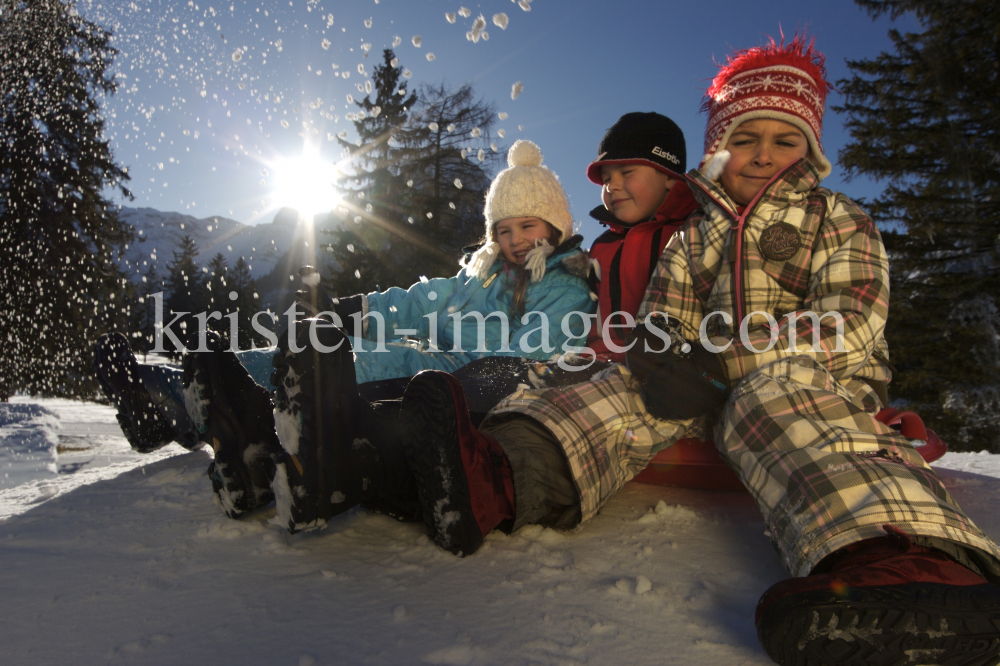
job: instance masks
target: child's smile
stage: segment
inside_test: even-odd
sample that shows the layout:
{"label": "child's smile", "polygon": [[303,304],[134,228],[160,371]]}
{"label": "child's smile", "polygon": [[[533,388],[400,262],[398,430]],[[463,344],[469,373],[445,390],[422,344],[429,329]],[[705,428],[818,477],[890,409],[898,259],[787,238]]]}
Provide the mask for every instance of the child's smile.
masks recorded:
{"label": "child's smile", "polygon": [[508,218],[497,222],[495,227],[496,239],[508,262],[519,264],[525,264],[527,253],[534,248],[537,240],[542,239],[549,241],[554,229],[547,222],[535,217],[521,217],[519,218]]}
{"label": "child's smile", "polygon": [[625,223],[633,224],[650,219],[665,199],[667,193],[676,181],[660,171],[648,165],[634,164],[606,164],[601,166],[601,174],[603,182],[602,199],[607,209],[614,213],[615,217]]}

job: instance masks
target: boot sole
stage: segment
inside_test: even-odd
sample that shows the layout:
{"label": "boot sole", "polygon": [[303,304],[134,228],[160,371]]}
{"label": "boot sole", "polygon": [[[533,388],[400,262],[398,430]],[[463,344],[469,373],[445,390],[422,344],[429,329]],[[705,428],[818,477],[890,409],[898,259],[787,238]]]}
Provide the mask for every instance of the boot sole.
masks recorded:
{"label": "boot sole", "polygon": [[[317,331],[321,344],[332,347],[343,338],[343,345],[336,351],[321,355],[308,344],[308,338],[298,340],[298,345],[307,347],[300,353],[292,353],[283,349],[275,359],[277,364],[272,379],[279,396],[285,418],[299,418],[291,408],[295,402],[289,396],[285,382],[289,369],[296,374],[299,392],[294,395],[302,415],[302,422],[298,437],[298,448],[296,454],[286,451],[290,459],[284,466],[291,498],[290,515],[286,526],[291,533],[323,527],[329,519],[360,503],[360,491],[348,490],[349,496],[342,489],[353,489],[356,484],[350,478],[352,466],[349,442],[344,441],[347,429],[341,395],[353,381],[353,361],[343,355],[353,353],[343,335],[321,327]],[[350,364],[350,381],[345,380],[346,364]]]}
{"label": "boot sole", "polygon": [[758,637],[767,654],[777,663],[786,666],[897,666],[931,664],[942,666],[995,666],[1000,663],[1000,593],[996,586],[984,585],[965,587],[928,583],[912,583],[878,588],[854,588],[847,599],[838,600],[826,589],[791,596],[776,602],[764,613],[758,625]]}
{"label": "boot sole", "polygon": [[140,414],[136,408],[138,403],[143,399],[136,388],[129,386],[120,391],[112,385],[103,377],[102,364],[118,364],[129,369],[126,374],[132,377],[132,382],[138,382],[138,365],[131,351],[127,346],[127,342],[121,343],[114,341],[103,345],[100,352],[95,352],[94,365],[99,383],[105,395],[109,398],[116,408],[116,419],[132,449],[140,453],[149,453],[157,450],[175,440],[174,430],[164,421],[150,398],[146,396],[146,410],[142,413],[147,416],[149,423],[144,427],[139,423]]}
{"label": "boot sole", "polygon": [[[258,493],[243,455],[248,447],[248,439],[221,387],[223,383],[219,362],[213,350],[198,357],[198,361],[192,360],[190,377],[185,373],[185,384],[196,382],[206,388],[210,411],[202,416],[207,430],[201,437],[214,450],[216,467],[225,465],[225,471],[220,473],[225,483],[217,484],[217,478],[213,477],[213,487],[219,494],[223,508],[229,517],[236,518],[245,513],[270,503],[274,498],[269,489]],[[231,451],[232,446],[231,442],[235,442],[236,451]],[[227,499],[222,499],[222,492],[226,493]],[[212,476],[212,466],[207,472]]]}
{"label": "boot sole", "polygon": [[[430,537],[435,544],[460,557],[473,554],[483,544],[483,536],[473,514],[470,492],[459,447],[459,434],[457,428],[457,415],[452,390],[446,379],[432,372],[417,374],[407,386],[400,412],[401,425],[404,431],[412,434],[404,442],[404,453],[415,477],[424,520]],[[449,506],[456,497],[461,506]]]}

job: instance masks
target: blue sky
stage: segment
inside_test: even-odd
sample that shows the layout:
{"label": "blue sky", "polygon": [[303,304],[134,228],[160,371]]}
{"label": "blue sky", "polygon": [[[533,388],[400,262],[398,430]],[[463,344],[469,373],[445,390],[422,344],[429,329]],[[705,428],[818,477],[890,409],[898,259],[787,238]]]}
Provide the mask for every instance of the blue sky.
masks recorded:
{"label": "blue sky", "polygon": [[[761,43],[767,36],[806,28],[826,57],[831,82],[849,75],[844,60],[871,57],[891,48],[888,19],[873,21],[850,0],[695,3],[669,0],[533,0],[527,13],[511,0],[492,0],[464,4],[470,15],[449,23],[444,16],[464,6],[451,0],[276,0],[240,3],[235,0],[121,0],[109,5],[97,0],[78,0],[79,13],[114,30],[120,89],[105,105],[108,135],[118,161],[128,167],[136,200],[128,204],[203,216],[222,215],[250,224],[270,220],[279,206],[296,204],[276,197],[275,161],[301,155],[305,138],[318,145],[323,160],[340,160],[340,149],[325,137],[354,127],[342,116],[357,109],[346,101],[348,93],[359,98],[359,63],[370,73],[397,36],[400,64],[414,73],[410,83],[473,84],[478,94],[509,115],[496,126],[506,130],[506,143],[525,137],[541,145],[546,164],[559,175],[570,199],[572,212],[588,242],[600,232],[586,214],[599,201],[599,189],[587,181],[584,170],[605,130],[624,112],[654,110],[672,117],[687,134],[689,169],[701,155],[705,117],[698,112],[703,91],[729,51]],[[855,198],[875,196],[880,186],[861,178],[846,184],[837,164],[826,184]],[[832,162],[846,140],[840,116],[827,110],[823,145]],[[473,43],[465,35],[479,15],[486,17],[489,39]],[[338,122],[309,111],[309,103],[318,101]],[[491,21],[500,12],[509,18],[505,31]],[[520,80],[524,91],[513,101],[510,87]],[[915,23],[904,19],[896,27],[914,29]],[[833,92],[827,103],[837,105],[840,96]]]}

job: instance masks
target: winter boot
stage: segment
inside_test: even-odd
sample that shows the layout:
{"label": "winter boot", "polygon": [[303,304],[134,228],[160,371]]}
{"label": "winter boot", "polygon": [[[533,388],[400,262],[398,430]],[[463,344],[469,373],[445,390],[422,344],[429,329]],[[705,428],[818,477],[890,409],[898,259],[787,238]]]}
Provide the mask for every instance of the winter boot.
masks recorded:
{"label": "winter boot", "polygon": [[409,433],[404,445],[406,455],[415,476],[424,519],[431,539],[438,545],[459,556],[471,555],[482,545],[485,535],[497,527],[510,526],[515,515],[513,476],[510,464],[496,439],[474,429],[461,387],[453,376],[440,371],[427,370],[416,375],[407,386],[400,412],[400,421],[405,432]]}
{"label": "winter boot", "polygon": [[357,439],[352,445],[356,463],[362,474],[363,484],[361,506],[366,509],[387,515],[402,522],[422,521],[422,509],[417,490],[416,481],[405,455],[403,446],[406,436],[399,420],[400,400],[377,402],[369,404],[361,400],[356,411],[356,417],[367,437]]}
{"label": "winter boot", "polygon": [[207,352],[186,351],[183,360],[183,382],[186,405],[200,440],[213,448],[214,458],[207,471],[219,503],[228,516],[236,518],[247,512],[268,505],[274,498],[270,485],[275,471],[273,456],[280,452],[274,425],[273,406],[269,391],[255,382],[233,352],[228,349],[228,342],[213,331],[208,331],[206,337]]}
{"label": "winter boot", "polygon": [[756,622],[758,637],[767,654],[781,666],[883,666],[901,666],[905,664],[937,664],[943,666],[986,666],[1000,663],[1000,587],[993,585],[943,552],[915,544],[903,533],[887,524],[888,536],[859,541],[829,556],[810,576],[786,580],[771,587],[757,603]]}
{"label": "winter boot", "polygon": [[139,365],[125,337],[118,332],[102,335],[94,346],[94,366],[103,392],[117,409],[116,417],[128,442],[135,451],[149,453],[173,441],[193,450],[201,446],[193,432],[193,427],[183,406],[176,402],[164,389],[154,367]]}
{"label": "winter boot", "polygon": [[277,521],[293,533],[323,527],[329,519],[363,502],[402,519],[412,519],[417,500],[415,488],[398,441],[393,441],[391,430],[375,425],[380,418],[358,392],[350,343],[343,333],[324,320],[306,319],[298,321],[297,352],[290,350],[287,333],[280,341],[271,381],[276,387],[275,419],[281,450],[273,486],[276,498]]}

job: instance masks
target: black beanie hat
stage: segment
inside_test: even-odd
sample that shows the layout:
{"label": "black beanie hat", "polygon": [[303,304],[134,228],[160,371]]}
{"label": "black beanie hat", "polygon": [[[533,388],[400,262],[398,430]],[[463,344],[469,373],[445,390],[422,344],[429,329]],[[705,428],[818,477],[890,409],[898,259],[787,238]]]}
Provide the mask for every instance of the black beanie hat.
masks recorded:
{"label": "black beanie hat", "polygon": [[686,170],[686,150],[683,132],[671,119],[655,112],[633,112],[621,116],[612,127],[607,130],[599,145],[597,159],[588,165],[587,174],[589,179],[596,184],[603,184],[600,168],[603,164],[624,164],[628,163],[645,164],[678,179]]}

